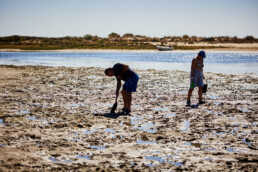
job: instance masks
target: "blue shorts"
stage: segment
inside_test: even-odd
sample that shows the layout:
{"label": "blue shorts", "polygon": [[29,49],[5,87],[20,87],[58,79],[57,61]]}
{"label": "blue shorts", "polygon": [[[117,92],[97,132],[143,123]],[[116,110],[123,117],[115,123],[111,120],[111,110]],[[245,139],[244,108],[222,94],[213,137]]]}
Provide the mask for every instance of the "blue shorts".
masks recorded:
{"label": "blue shorts", "polygon": [[[194,87],[203,87],[203,72],[202,71],[194,70],[194,85],[195,83]],[[191,76],[190,78],[190,85],[191,83]],[[191,88],[191,85],[190,86]]]}
{"label": "blue shorts", "polygon": [[126,90],[126,92],[136,92],[138,80],[139,80],[139,76],[136,74],[135,74],[126,81],[125,82],[123,85],[123,89],[121,90]]}

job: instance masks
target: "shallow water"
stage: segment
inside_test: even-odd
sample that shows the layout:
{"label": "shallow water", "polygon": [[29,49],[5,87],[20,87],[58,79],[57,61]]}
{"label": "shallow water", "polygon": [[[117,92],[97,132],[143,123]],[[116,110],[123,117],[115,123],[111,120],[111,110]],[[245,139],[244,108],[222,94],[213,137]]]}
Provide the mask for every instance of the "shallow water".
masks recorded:
{"label": "shallow water", "polygon": [[151,123],[145,123],[140,126],[142,127],[131,127],[134,129],[142,130],[147,132],[150,133],[156,133],[157,131],[158,130],[154,129],[155,125]]}
{"label": "shallow water", "polygon": [[91,149],[96,149],[101,150],[106,149],[106,146],[91,146],[90,145]]}
{"label": "shallow water", "polygon": [[190,126],[190,121],[185,121],[181,123],[181,129],[179,129],[183,132],[187,132],[189,130]]}
{"label": "shallow water", "polygon": [[[192,58],[196,56],[197,52],[191,52],[120,52],[52,52],[0,52],[0,64],[11,65],[32,65],[55,66],[78,67],[102,67],[104,68],[109,67],[118,62],[129,64],[133,68],[146,69],[169,70],[176,70],[189,71],[191,63]],[[228,73],[248,73],[252,72],[254,73],[258,73],[258,53],[227,52],[208,52],[205,61],[205,72]]]}
{"label": "shallow water", "polygon": [[157,142],[151,141],[145,141],[139,140],[138,139],[137,144],[157,144]]}
{"label": "shallow water", "polygon": [[88,160],[92,159],[90,157],[92,156],[84,155],[79,155],[77,156],[76,157],[76,158],[80,158]]}
{"label": "shallow water", "polygon": [[4,125],[3,119],[0,119],[0,125]]}

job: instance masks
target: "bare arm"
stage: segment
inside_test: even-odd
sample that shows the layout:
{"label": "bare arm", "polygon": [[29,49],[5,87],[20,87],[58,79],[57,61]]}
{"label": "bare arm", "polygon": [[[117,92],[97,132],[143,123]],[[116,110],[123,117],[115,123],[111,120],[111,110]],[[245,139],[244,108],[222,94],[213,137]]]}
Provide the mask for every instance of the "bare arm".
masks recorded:
{"label": "bare arm", "polygon": [[194,59],[192,60],[191,69],[191,77],[194,77],[194,72],[196,64],[196,59]]}
{"label": "bare arm", "polygon": [[117,83],[116,94],[117,98],[119,95],[119,91],[121,87],[121,79],[117,79]]}

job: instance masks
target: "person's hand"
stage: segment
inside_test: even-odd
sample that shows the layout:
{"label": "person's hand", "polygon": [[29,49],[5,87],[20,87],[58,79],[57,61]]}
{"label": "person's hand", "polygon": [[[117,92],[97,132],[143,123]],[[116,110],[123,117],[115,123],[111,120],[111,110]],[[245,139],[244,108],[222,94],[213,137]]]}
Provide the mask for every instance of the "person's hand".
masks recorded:
{"label": "person's hand", "polygon": [[194,80],[194,77],[191,77],[191,82],[195,81]]}

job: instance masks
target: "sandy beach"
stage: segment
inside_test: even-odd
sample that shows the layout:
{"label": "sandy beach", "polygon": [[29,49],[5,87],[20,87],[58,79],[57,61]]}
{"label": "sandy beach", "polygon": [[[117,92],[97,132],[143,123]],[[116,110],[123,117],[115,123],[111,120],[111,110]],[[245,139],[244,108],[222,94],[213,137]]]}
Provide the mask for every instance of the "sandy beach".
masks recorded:
{"label": "sandy beach", "polygon": [[[256,171],[258,155],[257,119],[258,109],[258,74],[225,74],[205,73],[208,81],[208,92],[204,96],[206,104],[197,106],[198,98],[196,89],[193,94],[192,102],[195,106],[185,107],[186,99],[189,83],[189,72],[165,70],[161,71],[153,70],[135,70],[140,76],[137,93],[133,94],[132,114],[128,115],[110,114],[109,112],[115,100],[115,91],[116,79],[104,76],[103,68],[85,67],[76,68],[58,67],[28,66],[10,66],[0,65],[0,171],[152,171]],[[122,99],[120,95],[118,103],[118,112],[122,107]]]}

